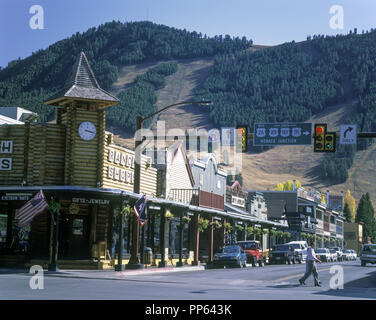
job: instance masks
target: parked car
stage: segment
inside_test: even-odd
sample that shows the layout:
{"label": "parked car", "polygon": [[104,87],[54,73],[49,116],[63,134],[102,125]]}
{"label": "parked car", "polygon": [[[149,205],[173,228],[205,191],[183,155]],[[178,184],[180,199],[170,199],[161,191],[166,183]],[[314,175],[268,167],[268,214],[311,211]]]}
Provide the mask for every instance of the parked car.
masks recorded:
{"label": "parked car", "polygon": [[357,252],[356,251],[351,249],[350,252],[351,250],[352,256],[352,260],[357,260]]}
{"label": "parked car", "polygon": [[325,248],[319,248],[315,250],[316,256],[323,262],[327,262],[331,261],[331,255],[329,249]]}
{"label": "parked car", "polygon": [[271,264],[278,263],[282,263],[289,264],[294,263],[294,264],[300,259],[300,255],[295,250],[293,246],[286,244],[280,244],[282,245],[277,245],[273,246],[271,252],[270,251],[269,262]]}
{"label": "parked car", "polygon": [[342,261],[343,259],[342,254],[343,256],[342,249],[339,247],[331,247],[328,249],[335,249],[337,253],[337,259],[338,261]]}
{"label": "parked car", "polygon": [[360,257],[361,262],[361,266],[366,266],[367,263],[370,263],[375,264],[376,262],[376,244],[364,244],[362,247]]}
{"label": "parked car", "polygon": [[294,247],[295,251],[299,253],[300,257],[299,262],[300,263],[305,260],[306,260],[307,254],[308,245],[306,241],[292,241],[287,243],[288,244]]}
{"label": "parked car", "polygon": [[246,267],[246,255],[244,251],[241,246],[237,245],[229,245],[224,247],[223,246],[222,250],[214,255],[213,264],[214,267],[218,267],[233,266],[243,268],[241,267]]}
{"label": "parked car", "polygon": [[339,261],[338,260],[337,251],[334,249],[329,249],[330,257],[330,261],[335,262]]}
{"label": "parked car", "polygon": [[342,253],[342,257],[345,262],[345,260],[348,261],[353,260],[353,254],[351,250],[343,250]]}
{"label": "parked car", "polygon": [[247,263],[251,263],[254,267],[258,265],[258,266],[262,267],[264,266],[264,262],[263,255],[260,243],[259,241],[252,240],[254,241],[238,241],[237,244],[241,246],[245,253],[246,253]]}

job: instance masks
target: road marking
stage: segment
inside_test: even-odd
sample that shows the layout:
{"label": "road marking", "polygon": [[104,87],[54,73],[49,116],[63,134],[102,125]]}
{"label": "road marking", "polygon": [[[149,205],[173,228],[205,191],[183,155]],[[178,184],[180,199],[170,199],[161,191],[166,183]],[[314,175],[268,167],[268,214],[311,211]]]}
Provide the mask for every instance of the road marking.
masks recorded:
{"label": "road marking", "polygon": [[[304,273],[300,273],[302,274],[297,274],[289,276],[282,278],[280,278],[272,281],[277,282],[278,282],[287,280],[302,277],[304,276]],[[329,268],[321,269],[316,270],[319,272],[325,271],[329,271],[330,270],[330,266]]]}

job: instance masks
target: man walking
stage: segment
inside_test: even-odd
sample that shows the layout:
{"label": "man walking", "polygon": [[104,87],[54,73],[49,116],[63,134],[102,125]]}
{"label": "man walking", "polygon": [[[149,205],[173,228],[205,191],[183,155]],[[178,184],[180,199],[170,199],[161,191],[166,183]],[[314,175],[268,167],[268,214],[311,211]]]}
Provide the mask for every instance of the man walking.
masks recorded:
{"label": "man walking", "polygon": [[318,278],[318,274],[315,262],[317,261],[317,262],[321,263],[321,262],[316,256],[314,249],[314,244],[315,243],[311,242],[309,247],[307,250],[307,259],[306,261],[307,265],[306,272],[303,277],[300,280],[299,278],[299,282],[301,285],[305,284],[305,280],[313,273],[314,278],[315,286],[321,286],[321,284]]}

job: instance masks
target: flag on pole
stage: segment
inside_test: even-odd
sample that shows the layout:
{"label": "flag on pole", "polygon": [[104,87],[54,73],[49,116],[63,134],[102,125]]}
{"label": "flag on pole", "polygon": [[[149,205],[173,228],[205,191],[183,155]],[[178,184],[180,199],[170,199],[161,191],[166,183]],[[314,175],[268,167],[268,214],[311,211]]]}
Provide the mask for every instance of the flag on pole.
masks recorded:
{"label": "flag on pole", "polygon": [[18,219],[18,227],[22,227],[30,223],[33,218],[37,215],[42,212],[47,208],[48,204],[45,199],[42,190],[40,190],[37,194],[22,207],[20,208],[15,217]]}
{"label": "flag on pole", "polygon": [[146,206],[147,201],[145,195],[144,195],[138,199],[134,206],[134,212],[137,217],[138,220],[142,227],[146,222],[147,217]]}

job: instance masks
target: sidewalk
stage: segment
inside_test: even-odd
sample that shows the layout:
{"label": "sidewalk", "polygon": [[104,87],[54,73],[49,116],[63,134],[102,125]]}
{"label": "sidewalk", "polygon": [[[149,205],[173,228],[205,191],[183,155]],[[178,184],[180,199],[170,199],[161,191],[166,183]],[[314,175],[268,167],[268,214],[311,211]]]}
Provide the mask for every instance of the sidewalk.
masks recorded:
{"label": "sidewalk", "polygon": [[185,272],[200,271],[205,270],[205,266],[191,266],[175,267],[169,266],[164,268],[152,267],[137,270],[133,270],[115,271],[113,269],[109,270],[62,270],[58,272],[52,272],[46,271],[44,275],[48,276],[71,277],[91,279],[92,278],[96,279],[119,280],[125,279],[130,276],[147,275],[162,273],[177,272]]}
{"label": "sidewalk", "polygon": [[[199,266],[187,266],[177,267],[169,266],[164,268],[152,267],[137,270],[133,270],[115,271],[113,269],[107,270],[68,270],[66,269],[55,272],[44,270],[44,275],[46,276],[75,278],[94,279],[121,280],[125,279],[130,276],[147,275],[162,273],[177,272],[185,272],[200,271],[205,270],[205,265]],[[0,269],[0,274],[29,274],[29,270],[25,269],[13,269]]]}

